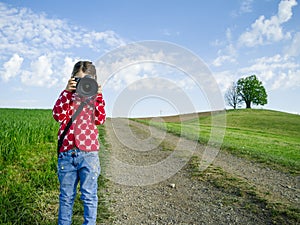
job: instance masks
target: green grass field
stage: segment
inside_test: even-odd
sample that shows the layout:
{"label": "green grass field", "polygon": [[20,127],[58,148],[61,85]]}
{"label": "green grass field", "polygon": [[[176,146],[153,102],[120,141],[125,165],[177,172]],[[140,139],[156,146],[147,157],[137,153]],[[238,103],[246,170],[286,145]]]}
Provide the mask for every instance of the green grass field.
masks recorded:
{"label": "green grass field", "polygon": [[[260,162],[264,163],[273,168],[299,175],[300,171],[300,116],[298,115],[269,110],[247,109],[242,109],[238,110],[230,110],[226,112],[226,127],[225,134],[221,148],[227,150],[236,155],[248,158]],[[190,138],[197,138],[200,143],[207,143],[210,137],[211,127],[211,116],[204,116],[196,119],[180,123],[170,122],[163,124],[151,121],[152,126],[165,127],[168,131],[178,135],[184,134]],[[216,113],[215,117],[221,117],[222,115]],[[142,121],[145,123],[149,123],[149,121]]]}
{"label": "green grass field", "polygon": [[[58,190],[56,145],[58,124],[52,117],[51,110],[7,109],[0,109],[0,122],[1,126],[0,135],[0,200],[1,207],[0,212],[0,224],[56,224],[58,205]],[[300,167],[300,116],[292,114],[266,110],[251,110],[231,110],[226,112],[226,131],[222,145],[222,148],[240,156],[264,163],[277,169],[290,172],[299,175]],[[180,136],[182,132],[190,138],[194,138],[200,136],[199,141],[206,144],[209,139],[211,130],[211,116],[206,116],[180,123],[166,123],[167,130]],[[105,197],[99,191],[99,200],[98,221],[101,222],[109,218],[109,212]],[[78,195],[74,208],[74,224],[81,224],[83,209]],[[99,131],[102,143],[105,148],[105,131],[103,126],[99,126]],[[100,190],[105,187],[105,179],[100,175],[99,184]],[[157,126],[161,126],[160,123],[150,122]]]}
{"label": "green grass field", "polygon": [[[57,224],[58,201],[59,189],[57,174],[57,157],[56,148],[57,133],[59,124],[53,119],[51,110],[10,109],[0,109],[0,122],[1,126],[0,135],[0,207],[0,224]],[[74,213],[73,224],[82,224],[83,208],[78,195],[74,207]],[[107,207],[104,196],[99,196],[99,204],[98,221],[101,221],[109,217]],[[105,146],[104,131],[103,126],[99,126],[101,141]],[[100,175],[99,182],[100,189],[105,187],[105,179]],[[100,191],[98,195],[102,195]]]}

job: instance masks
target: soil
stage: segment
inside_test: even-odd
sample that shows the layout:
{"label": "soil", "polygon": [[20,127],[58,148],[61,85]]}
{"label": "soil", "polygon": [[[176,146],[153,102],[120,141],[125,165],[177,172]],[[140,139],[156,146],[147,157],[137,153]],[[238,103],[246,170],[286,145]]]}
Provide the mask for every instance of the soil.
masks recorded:
{"label": "soil", "polygon": [[[194,175],[190,160],[196,156],[201,159],[206,147],[196,142],[179,137],[154,128],[150,128],[137,122],[125,119],[109,119],[106,123],[107,142],[109,143],[109,159],[103,171],[104,176],[108,179],[107,192],[109,193],[110,209],[112,213],[110,224],[130,224],[134,225],[151,224],[268,224],[280,223],[293,224],[300,222],[296,220],[287,220],[280,215],[274,218],[274,211],[267,207],[266,201],[278,203],[299,209],[300,194],[299,187],[299,177],[268,168],[264,165],[235,156],[223,151],[219,152],[209,168],[218,168],[225,173],[230,175],[233,182],[241,181],[264,198],[264,202],[250,195],[227,189],[223,185],[219,185],[206,179],[200,179]],[[200,172],[205,177],[210,175],[209,169]]]}

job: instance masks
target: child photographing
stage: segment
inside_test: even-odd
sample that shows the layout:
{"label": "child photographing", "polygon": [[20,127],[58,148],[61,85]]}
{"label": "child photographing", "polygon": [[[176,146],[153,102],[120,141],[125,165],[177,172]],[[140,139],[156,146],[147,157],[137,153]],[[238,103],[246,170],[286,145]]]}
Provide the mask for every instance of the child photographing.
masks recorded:
{"label": "child photographing", "polygon": [[104,110],[105,103],[101,91],[101,86],[96,87],[96,91],[94,95],[90,96],[86,96],[79,93],[76,90],[81,80],[87,77],[97,80],[96,70],[92,62],[86,61],[79,61],[74,66],[71,77],[64,91],[62,91],[53,108],[53,118],[61,124],[58,133],[58,175],[60,186],[58,224],[61,225],[71,224],[73,211],[73,206],[76,195],[77,186],[80,181],[81,198],[84,208],[84,224],[96,224],[97,210],[98,201],[97,192],[98,185],[97,182],[100,171],[100,165],[98,153],[99,148],[98,133],[97,125],[103,124],[106,118],[105,109]]}

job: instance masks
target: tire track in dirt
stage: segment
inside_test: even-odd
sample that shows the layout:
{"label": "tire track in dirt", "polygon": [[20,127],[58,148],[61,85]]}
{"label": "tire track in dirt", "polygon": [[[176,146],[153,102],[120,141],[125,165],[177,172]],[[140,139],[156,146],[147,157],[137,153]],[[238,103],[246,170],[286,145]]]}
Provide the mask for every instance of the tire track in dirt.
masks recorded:
{"label": "tire track in dirt", "polygon": [[[187,157],[191,157],[190,150],[196,146],[195,154],[201,157],[205,148],[197,143],[184,139],[180,145],[180,138],[157,129],[148,127],[133,121],[122,119],[108,119],[106,125],[107,141],[110,145],[110,158],[106,168],[105,176],[109,179],[108,187],[113,215],[113,224],[215,224],[272,224],[272,218],[269,212],[258,205],[256,210],[252,212],[245,205],[250,204],[247,199],[217,188],[210,183],[192,178],[189,166],[184,166]],[[258,164],[236,157],[224,152],[220,152],[213,164],[222,168],[226,171],[245,180],[278,198],[296,205],[299,204],[299,177],[294,177],[263,167]],[[163,162],[173,154],[172,148],[179,145],[180,147],[174,161],[180,169],[175,173],[168,171],[153,170],[153,174],[149,174],[145,178],[143,168]],[[160,180],[159,173],[170,175],[166,179]],[[150,180],[149,184],[144,182]],[[128,169],[125,165],[130,165]],[[171,167],[175,165],[166,165]]]}

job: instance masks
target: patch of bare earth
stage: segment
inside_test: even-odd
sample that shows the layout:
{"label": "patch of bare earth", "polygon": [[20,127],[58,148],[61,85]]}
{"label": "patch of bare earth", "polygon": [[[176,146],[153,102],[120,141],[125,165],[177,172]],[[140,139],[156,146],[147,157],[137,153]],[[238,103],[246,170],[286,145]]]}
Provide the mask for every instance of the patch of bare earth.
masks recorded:
{"label": "patch of bare earth", "polygon": [[108,177],[108,191],[110,195],[110,209],[112,213],[111,224],[131,224],[135,225],[142,224],[272,224],[298,224],[297,218],[289,219],[289,215],[281,214],[274,208],[277,204],[268,204],[268,202],[280,202],[279,206],[286,205],[292,208],[299,208],[299,178],[267,168],[257,163],[236,157],[221,150],[212,164],[206,171],[197,171],[197,161],[203,154],[204,146],[192,141],[169,134],[157,129],[148,127],[133,121],[122,119],[113,119],[106,122],[107,141],[110,145],[109,152],[109,160],[106,167],[104,176]]}

